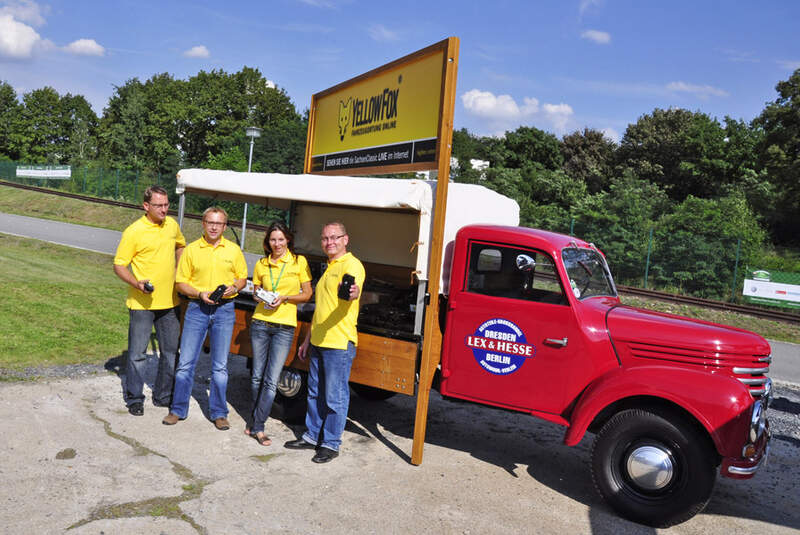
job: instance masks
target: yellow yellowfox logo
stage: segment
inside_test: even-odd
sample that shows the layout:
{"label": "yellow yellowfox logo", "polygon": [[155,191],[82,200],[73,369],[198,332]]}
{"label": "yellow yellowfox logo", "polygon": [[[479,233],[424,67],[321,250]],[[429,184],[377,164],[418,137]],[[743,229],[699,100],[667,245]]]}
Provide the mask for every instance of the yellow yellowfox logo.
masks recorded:
{"label": "yellow yellowfox logo", "polygon": [[351,122],[352,105],[353,101],[352,97],[349,97],[346,104],[340,100],[339,104],[338,127],[339,129],[340,141],[343,141],[346,131],[347,127]]}

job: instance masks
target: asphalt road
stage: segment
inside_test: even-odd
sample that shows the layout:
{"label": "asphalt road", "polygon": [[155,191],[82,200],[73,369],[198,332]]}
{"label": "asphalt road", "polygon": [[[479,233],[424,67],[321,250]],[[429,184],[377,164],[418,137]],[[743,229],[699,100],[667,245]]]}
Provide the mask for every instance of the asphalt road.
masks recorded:
{"label": "asphalt road", "polygon": [[[41,240],[57,244],[107,254],[114,254],[121,238],[121,232],[93,227],[11,214],[0,213],[0,233]],[[259,260],[260,256],[245,252],[249,272],[252,273],[255,263]],[[188,242],[198,237],[186,236]]]}
{"label": "asphalt road", "polygon": [[[0,213],[0,233],[32,238],[72,247],[110,254],[114,254],[121,236],[121,232],[79,225],[23,216]],[[771,378],[800,384],[800,346],[784,342],[770,341],[773,353],[773,361],[770,372]],[[244,254],[251,274],[258,259],[258,255],[248,253]]]}

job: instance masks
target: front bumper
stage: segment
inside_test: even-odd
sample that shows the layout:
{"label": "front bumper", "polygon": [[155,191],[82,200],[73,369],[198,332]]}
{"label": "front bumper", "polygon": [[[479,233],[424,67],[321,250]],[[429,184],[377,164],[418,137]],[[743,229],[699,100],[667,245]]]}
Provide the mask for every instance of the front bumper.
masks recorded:
{"label": "front bumper", "polygon": [[727,457],[723,458],[720,470],[721,476],[739,479],[748,479],[753,477],[758,470],[767,464],[770,447],[771,432],[767,421],[766,431],[759,440],[757,444],[757,453],[751,457]]}

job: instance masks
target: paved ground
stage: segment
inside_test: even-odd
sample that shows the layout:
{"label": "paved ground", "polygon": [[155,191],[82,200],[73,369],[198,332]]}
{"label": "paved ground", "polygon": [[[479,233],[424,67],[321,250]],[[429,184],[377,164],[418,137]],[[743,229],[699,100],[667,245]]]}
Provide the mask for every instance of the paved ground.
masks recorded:
{"label": "paved ground", "polygon": [[[281,445],[300,431],[271,418],[266,426],[274,445],[265,448],[242,434],[248,376],[243,357],[231,356],[229,392],[232,429],[221,433],[207,419],[207,358],[202,358],[189,417],[172,428],[159,423],[167,411],[147,404],[143,418],[128,415],[121,400],[120,357],[108,360],[107,371],[83,378],[0,384],[0,419],[3,423],[3,454],[0,460],[0,533],[167,533],[171,534],[286,533],[511,533],[674,534],[800,533],[798,454],[800,450],[800,385],[778,384],[776,402],[770,412],[775,434],[770,464],[750,481],[721,479],[706,511],[687,522],[667,530],[654,530],[617,518],[594,493],[588,469],[591,435],[575,448],[562,446],[563,428],[522,415],[433,397],[423,464],[417,468],[409,463],[415,399],[402,395],[377,404],[354,398],[340,458],[326,465],[313,465],[310,452],[285,450]],[[151,357],[148,384],[152,384],[156,358]]]}

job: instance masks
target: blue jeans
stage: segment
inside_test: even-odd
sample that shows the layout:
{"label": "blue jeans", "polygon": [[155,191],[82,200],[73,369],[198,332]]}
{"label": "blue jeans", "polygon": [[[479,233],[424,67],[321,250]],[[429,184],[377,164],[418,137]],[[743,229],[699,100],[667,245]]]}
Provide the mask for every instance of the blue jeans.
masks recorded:
{"label": "blue jeans", "polygon": [[226,397],[226,391],[228,378],[227,363],[232,334],[234,329],[235,313],[234,302],[231,300],[219,305],[209,305],[199,301],[191,301],[186,309],[180,347],[180,353],[175,378],[175,386],[170,412],[183,419],[187,417],[194,380],[195,367],[207,333],[210,338],[210,351],[212,374],[209,398],[209,411],[211,420],[227,416],[228,412]]}
{"label": "blue jeans", "polygon": [[276,393],[278,380],[290,350],[295,331],[294,327],[269,323],[259,320],[252,320],[250,327],[252,354],[251,397],[253,404],[251,433],[264,432],[264,425],[270,413]]}
{"label": "blue jeans", "polygon": [[127,406],[144,401],[143,386],[147,359],[146,352],[153,327],[155,327],[160,355],[155,383],[152,389],[152,401],[160,405],[169,405],[172,394],[180,328],[180,324],[176,308],[159,310],[139,310],[129,309],[128,349],[125,370],[124,398]]}
{"label": "blue jeans", "polygon": [[302,438],[307,442],[338,451],[341,444],[341,437],[346,424],[350,398],[349,377],[352,363],[356,353],[356,346],[349,341],[346,350],[310,346],[308,389],[308,404],[305,421],[307,430]]}

